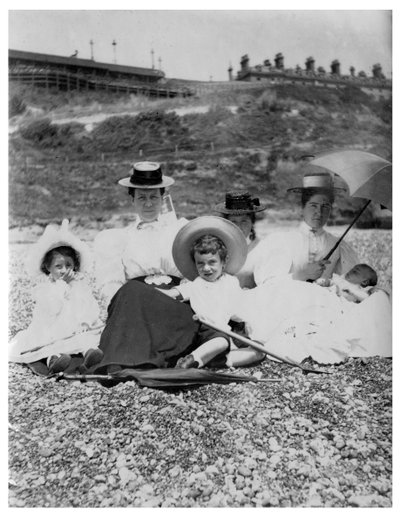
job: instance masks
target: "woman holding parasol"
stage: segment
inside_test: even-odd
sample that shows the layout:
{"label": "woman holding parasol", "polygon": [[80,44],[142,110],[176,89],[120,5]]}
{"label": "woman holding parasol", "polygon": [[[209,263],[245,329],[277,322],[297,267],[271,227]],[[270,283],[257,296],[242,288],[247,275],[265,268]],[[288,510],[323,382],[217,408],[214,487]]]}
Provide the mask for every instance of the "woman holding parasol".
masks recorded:
{"label": "woman holding parasol", "polygon": [[[328,289],[320,286],[334,274],[345,275],[359,262],[353,249],[341,239],[339,243],[336,237],[324,230],[337,189],[330,173],[310,173],[304,176],[302,186],[289,189],[302,195],[303,221],[297,230],[271,235],[262,241],[262,253],[258,253],[254,274],[257,287],[243,293],[243,302],[239,315],[246,324],[247,333],[253,339],[264,343],[269,350],[299,362],[309,356],[322,363],[337,363],[349,356],[362,357],[377,355],[391,357],[391,306],[389,297],[381,289],[375,292],[361,303],[355,304],[344,300]],[[335,248],[329,259],[324,258]]]}
{"label": "woman holding parasol", "polygon": [[259,256],[259,260],[254,271],[256,285],[278,278],[286,276],[294,280],[305,281],[313,281],[319,278],[331,278],[333,273],[344,274],[359,262],[355,251],[343,240],[328,261],[323,259],[338,239],[324,228],[329,218],[336,193],[343,189],[335,185],[331,174],[327,172],[309,172],[304,175],[301,186],[291,187],[288,191],[301,194],[301,203],[303,220],[295,230],[286,232],[272,233],[263,240],[263,252]]}

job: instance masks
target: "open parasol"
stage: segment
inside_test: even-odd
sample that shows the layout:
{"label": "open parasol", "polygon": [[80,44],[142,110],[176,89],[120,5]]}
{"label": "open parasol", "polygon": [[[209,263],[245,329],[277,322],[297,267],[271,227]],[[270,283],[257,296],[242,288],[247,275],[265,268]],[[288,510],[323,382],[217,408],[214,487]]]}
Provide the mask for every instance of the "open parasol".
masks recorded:
{"label": "open parasol", "polygon": [[327,260],[337,248],[345,236],[371,202],[375,202],[380,204],[386,208],[392,211],[392,163],[374,154],[363,151],[355,150],[340,150],[321,154],[309,162],[310,165],[321,167],[326,169],[338,175],[347,183],[349,190],[349,194],[353,197],[364,198],[368,201],[359,212],[344,233],[339,239],[335,245],[324,259]]}

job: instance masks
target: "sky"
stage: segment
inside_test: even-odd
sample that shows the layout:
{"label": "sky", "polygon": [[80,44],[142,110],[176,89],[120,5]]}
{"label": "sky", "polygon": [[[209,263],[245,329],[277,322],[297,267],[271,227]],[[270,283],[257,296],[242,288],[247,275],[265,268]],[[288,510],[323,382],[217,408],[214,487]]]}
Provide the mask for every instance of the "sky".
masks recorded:
{"label": "sky", "polygon": [[[384,74],[391,79],[392,71],[392,22],[390,9],[382,2],[372,9],[351,8],[352,2],[347,2],[348,9],[326,10],[309,9],[299,10],[270,10],[250,7],[269,3],[245,2],[249,10],[235,8],[235,3],[229,2],[230,10],[221,9],[216,2],[201,2],[205,10],[185,10],[177,8],[169,10],[152,9],[148,10],[119,9],[120,2],[114,3],[116,10],[84,10],[85,2],[69,2],[67,10],[41,9],[29,10],[29,6],[19,7],[22,2],[15,2],[8,8],[8,48],[70,57],[78,49],[78,57],[90,59],[93,55],[95,61],[133,66],[162,68],[168,78],[222,81],[228,80],[228,66],[232,64],[234,76],[239,71],[241,55],[248,54],[251,66],[262,63],[266,58],[272,62],[278,52],[283,52],[285,67],[292,68],[298,65],[305,69],[305,61],[310,55],[314,58],[316,67],[323,66],[328,72],[334,58],[340,61],[342,74],[349,74],[349,66],[354,66],[357,73],[362,70],[370,76],[374,63],[380,63]],[[127,6],[134,7],[138,2],[127,2]],[[175,2],[167,2],[167,6],[173,6]]]}

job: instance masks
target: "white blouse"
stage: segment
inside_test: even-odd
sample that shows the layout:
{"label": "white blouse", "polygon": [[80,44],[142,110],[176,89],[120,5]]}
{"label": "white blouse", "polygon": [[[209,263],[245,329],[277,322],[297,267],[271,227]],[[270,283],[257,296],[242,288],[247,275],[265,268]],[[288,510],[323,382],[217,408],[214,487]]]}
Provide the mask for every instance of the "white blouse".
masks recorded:
{"label": "white blouse", "polygon": [[[291,277],[309,262],[315,262],[322,259],[336,243],[338,238],[322,228],[315,232],[303,221],[296,230],[270,234],[258,245],[257,256],[257,263],[254,270],[255,283],[258,285],[278,277],[290,275]],[[330,258],[322,277],[330,279],[333,273],[344,274],[359,262],[356,252],[343,240]]]}
{"label": "white blouse", "polygon": [[228,274],[223,274],[219,279],[213,282],[209,282],[199,277],[193,281],[180,284],[177,288],[185,300],[190,300],[190,304],[194,312],[205,319],[229,331],[228,321],[236,314],[242,291],[237,278]]}
{"label": "white blouse", "polygon": [[101,231],[94,240],[95,274],[98,286],[108,302],[118,290],[126,281],[137,277],[158,274],[182,277],[173,260],[172,253],[172,244],[177,233],[188,221],[183,218],[172,222],[161,219],[152,223],[142,223],[138,220],[128,227],[123,229],[111,229]]}
{"label": "white blouse", "polygon": [[258,259],[259,245],[261,241],[257,237],[255,240],[251,240],[247,239],[248,249],[247,255],[245,263],[238,273],[234,274],[239,280],[240,286],[243,288],[251,288],[255,287],[254,274],[255,267],[257,263]]}

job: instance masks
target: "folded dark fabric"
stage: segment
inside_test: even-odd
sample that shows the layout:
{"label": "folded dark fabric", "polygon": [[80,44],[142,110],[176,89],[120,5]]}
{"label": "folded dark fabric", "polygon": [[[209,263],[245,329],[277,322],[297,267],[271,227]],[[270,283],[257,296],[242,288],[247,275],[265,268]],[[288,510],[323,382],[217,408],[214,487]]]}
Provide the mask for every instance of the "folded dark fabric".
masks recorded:
{"label": "folded dark fabric", "polygon": [[62,372],[56,375],[57,380],[79,380],[84,382],[90,380],[97,380],[105,386],[111,387],[120,382],[135,381],[141,386],[157,388],[179,388],[190,387],[214,383],[222,384],[244,382],[258,382],[257,377],[219,372],[215,372],[204,369],[195,369],[191,368],[187,369],[174,368],[156,369],[146,369],[142,370],[129,368],[126,368],[114,373],[105,375],[97,374],[84,375]]}

